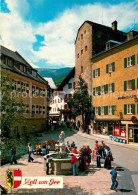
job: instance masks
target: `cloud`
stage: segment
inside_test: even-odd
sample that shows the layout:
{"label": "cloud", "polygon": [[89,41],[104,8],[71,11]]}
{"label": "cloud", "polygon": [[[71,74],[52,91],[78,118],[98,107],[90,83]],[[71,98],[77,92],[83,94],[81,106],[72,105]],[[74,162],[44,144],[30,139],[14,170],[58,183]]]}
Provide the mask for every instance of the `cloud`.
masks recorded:
{"label": "cloud", "polygon": [[[121,29],[131,28],[135,18],[135,23],[138,23],[137,1],[126,3],[126,2],[115,5],[107,4],[109,5],[97,4],[90,4],[83,6],[75,6],[71,9],[66,10],[58,16],[55,20],[44,23],[40,23],[33,25],[29,21],[25,22],[20,14],[26,14],[24,10],[20,11],[23,5],[27,7],[26,12],[31,11],[29,6],[27,0],[17,1],[19,0],[6,0],[10,13],[0,13],[0,20],[2,21],[0,27],[0,31],[1,39],[0,43],[11,49],[16,50],[27,60],[35,64],[39,65],[39,61],[42,60],[47,64],[51,65],[64,65],[68,67],[73,67],[75,64],[75,46],[74,44],[78,29],[85,20],[89,20],[98,23],[102,23],[102,20],[104,25],[111,26],[111,24],[114,20],[118,20],[118,28]],[[38,51],[33,51],[33,45],[36,41],[36,35],[40,35],[44,37],[44,39],[41,43],[44,45],[40,47]],[[101,17],[103,12],[103,18]]]}

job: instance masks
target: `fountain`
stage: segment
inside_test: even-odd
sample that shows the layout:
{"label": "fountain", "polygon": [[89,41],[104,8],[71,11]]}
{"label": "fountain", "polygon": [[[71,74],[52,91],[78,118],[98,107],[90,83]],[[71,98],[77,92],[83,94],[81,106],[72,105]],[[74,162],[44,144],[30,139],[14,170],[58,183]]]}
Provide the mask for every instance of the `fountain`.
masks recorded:
{"label": "fountain", "polygon": [[[59,152],[50,153],[49,156],[52,157],[51,162],[51,174],[58,175],[71,175],[72,173],[72,165],[71,161],[72,153],[67,153],[66,150],[66,146],[64,141],[65,137],[65,135],[64,131],[62,131],[59,136],[59,144],[56,144],[55,147],[59,149]],[[47,155],[45,156],[44,157],[44,170],[46,170],[46,159]],[[78,159],[79,159],[79,155],[78,154],[74,154],[77,158]],[[77,169],[79,166],[79,160],[77,160]]]}

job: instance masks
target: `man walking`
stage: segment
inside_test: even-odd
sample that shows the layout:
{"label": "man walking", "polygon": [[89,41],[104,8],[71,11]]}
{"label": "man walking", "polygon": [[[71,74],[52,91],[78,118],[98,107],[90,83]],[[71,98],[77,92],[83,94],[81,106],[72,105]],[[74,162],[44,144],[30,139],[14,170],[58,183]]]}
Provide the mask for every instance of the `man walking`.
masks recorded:
{"label": "man walking", "polygon": [[117,179],[116,181],[117,175],[117,167],[114,167],[112,171],[110,172],[111,176],[112,184],[110,189],[113,190],[117,191],[118,183]]}
{"label": "man walking", "polygon": [[10,162],[11,166],[13,163],[13,161],[16,165],[17,163],[15,156],[16,154],[16,149],[14,145],[11,150],[11,154],[12,154]]}

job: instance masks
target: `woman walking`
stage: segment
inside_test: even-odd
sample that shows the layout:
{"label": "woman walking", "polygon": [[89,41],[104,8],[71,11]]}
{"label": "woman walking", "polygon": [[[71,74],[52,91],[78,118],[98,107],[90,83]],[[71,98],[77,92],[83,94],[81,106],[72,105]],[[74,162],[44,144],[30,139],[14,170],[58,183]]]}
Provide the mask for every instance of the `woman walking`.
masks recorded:
{"label": "woman walking", "polygon": [[31,161],[33,162],[34,159],[31,157],[32,149],[32,147],[30,143],[28,143],[28,162],[32,162]]}

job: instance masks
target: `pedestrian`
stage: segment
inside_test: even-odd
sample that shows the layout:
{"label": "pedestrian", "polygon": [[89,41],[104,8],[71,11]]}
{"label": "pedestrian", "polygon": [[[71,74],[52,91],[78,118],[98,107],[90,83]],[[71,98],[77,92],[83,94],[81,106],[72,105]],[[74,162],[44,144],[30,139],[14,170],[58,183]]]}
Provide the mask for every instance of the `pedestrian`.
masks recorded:
{"label": "pedestrian", "polygon": [[117,191],[118,184],[117,177],[117,168],[116,165],[110,173],[111,175],[112,184],[110,189],[113,190]]}
{"label": "pedestrian", "polygon": [[97,167],[100,168],[101,168],[101,162],[100,161],[101,157],[100,152],[100,148],[99,146],[97,152],[96,150],[97,160]]}
{"label": "pedestrian", "polygon": [[98,148],[98,141],[96,139],[95,144],[95,149],[97,152]]}
{"label": "pedestrian", "polygon": [[104,167],[108,169],[111,169],[111,163],[112,157],[112,153],[109,147],[107,145],[107,151],[105,161]]}
{"label": "pedestrian", "polygon": [[102,139],[100,146],[100,152],[101,158],[104,157],[104,147],[105,145],[103,140]]}
{"label": "pedestrian", "polygon": [[28,143],[28,162],[32,162],[31,161],[33,162],[34,160],[31,156],[32,151],[32,147],[30,143]]}
{"label": "pedestrian", "polygon": [[14,164],[17,164],[16,158],[15,157],[16,153],[16,149],[14,145],[11,150],[11,157],[10,164],[12,165],[14,161]]}
{"label": "pedestrian", "polygon": [[68,142],[67,140],[66,145],[68,148],[70,144],[69,145],[69,141]]}
{"label": "pedestrian", "polygon": [[74,176],[78,175],[77,166],[77,160],[76,155],[75,157],[72,153],[71,163],[72,163],[73,170],[73,174]]}
{"label": "pedestrian", "polygon": [[78,154],[76,145],[73,151],[71,151],[75,154]]}
{"label": "pedestrian", "polygon": [[46,174],[49,175],[49,164],[52,158],[48,155],[47,154],[46,161]]}
{"label": "pedestrian", "polygon": [[92,151],[89,147],[88,145],[86,148],[86,150],[88,155],[88,159],[87,160],[88,166],[90,166],[91,160],[91,155]]}
{"label": "pedestrian", "polygon": [[43,154],[41,154],[42,150],[42,146],[41,143],[39,143],[38,148],[38,154],[41,155]]}
{"label": "pedestrian", "polygon": [[73,141],[71,145],[71,146],[72,151],[75,147],[75,142]]}

